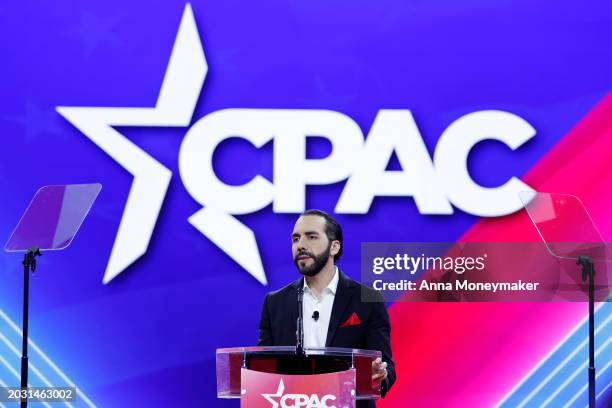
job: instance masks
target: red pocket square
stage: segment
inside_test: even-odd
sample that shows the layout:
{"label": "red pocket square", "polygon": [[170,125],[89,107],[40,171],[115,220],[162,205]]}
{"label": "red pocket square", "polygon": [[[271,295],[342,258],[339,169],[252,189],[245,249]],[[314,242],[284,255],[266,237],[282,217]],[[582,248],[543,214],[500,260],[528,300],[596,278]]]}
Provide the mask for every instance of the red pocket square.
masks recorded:
{"label": "red pocket square", "polygon": [[361,324],[361,322],[356,312],[353,312],[351,315],[340,327],[346,327],[355,326]]}

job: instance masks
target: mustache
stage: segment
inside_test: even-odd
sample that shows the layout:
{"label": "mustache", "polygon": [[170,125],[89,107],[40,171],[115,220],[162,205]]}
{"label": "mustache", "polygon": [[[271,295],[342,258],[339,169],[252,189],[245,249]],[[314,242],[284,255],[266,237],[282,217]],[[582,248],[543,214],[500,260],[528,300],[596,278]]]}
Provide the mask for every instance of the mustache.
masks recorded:
{"label": "mustache", "polygon": [[305,251],[298,253],[294,258],[294,259],[296,262],[298,258],[302,256],[307,256],[314,259],[314,255],[306,251]]}

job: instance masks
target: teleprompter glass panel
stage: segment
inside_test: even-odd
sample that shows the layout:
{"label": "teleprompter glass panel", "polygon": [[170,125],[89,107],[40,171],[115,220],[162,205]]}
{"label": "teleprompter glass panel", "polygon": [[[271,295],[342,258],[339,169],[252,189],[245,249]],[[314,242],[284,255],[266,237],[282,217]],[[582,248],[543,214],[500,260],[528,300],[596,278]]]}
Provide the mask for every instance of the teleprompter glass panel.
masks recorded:
{"label": "teleprompter glass panel", "polygon": [[71,242],[102,188],[101,184],[89,184],[57,185],[44,186],[37,191],[5,246],[6,252],[26,251],[35,246],[42,250],[60,250],[66,248]]}

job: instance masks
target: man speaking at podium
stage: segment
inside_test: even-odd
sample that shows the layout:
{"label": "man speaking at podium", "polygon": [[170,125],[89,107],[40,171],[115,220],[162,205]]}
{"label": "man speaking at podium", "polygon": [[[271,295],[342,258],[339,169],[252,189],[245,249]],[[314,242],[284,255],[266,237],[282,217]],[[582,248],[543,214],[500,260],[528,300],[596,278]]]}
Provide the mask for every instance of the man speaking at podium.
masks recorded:
{"label": "man speaking at podium", "polygon": [[[382,351],[382,361],[378,359],[372,363],[372,379],[374,386],[380,385],[383,398],[395,380],[395,370],[390,343],[390,325],[388,313],[381,294],[376,292],[380,302],[361,302],[361,290],[375,290],[364,286],[342,273],[336,265],[342,254],[343,246],[343,236],[341,227],[333,217],[321,210],[306,210],[296,221],[291,237],[293,258],[296,266],[303,277],[279,290],[267,294],[263,307],[259,329],[259,346],[296,346],[297,294],[299,288],[303,288],[303,305],[304,347],[340,347],[377,350]],[[375,406],[373,401],[357,401],[357,407]]]}

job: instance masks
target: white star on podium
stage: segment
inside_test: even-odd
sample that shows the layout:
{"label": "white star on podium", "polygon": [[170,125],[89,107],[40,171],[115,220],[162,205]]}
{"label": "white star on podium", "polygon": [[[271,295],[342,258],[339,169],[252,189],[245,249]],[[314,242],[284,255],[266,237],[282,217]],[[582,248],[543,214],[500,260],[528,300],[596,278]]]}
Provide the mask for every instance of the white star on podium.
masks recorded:
{"label": "white star on podium", "polygon": [[285,387],[282,379],[281,377],[277,391],[275,394],[261,394],[266,400],[272,404],[272,408],[277,408],[280,404],[274,399],[279,398],[283,395]]}

